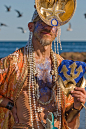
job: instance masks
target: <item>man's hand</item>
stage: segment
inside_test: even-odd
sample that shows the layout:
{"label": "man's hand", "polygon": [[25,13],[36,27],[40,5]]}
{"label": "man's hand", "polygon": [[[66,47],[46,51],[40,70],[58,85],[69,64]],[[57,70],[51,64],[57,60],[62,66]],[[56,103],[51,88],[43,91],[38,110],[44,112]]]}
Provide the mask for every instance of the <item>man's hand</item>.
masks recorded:
{"label": "man's hand", "polygon": [[[17,109],[14,105],[11,111],[13,115],[15,123],[18,123],[19,122],[17,114]],[[14,101],[7,99],[9,98],[4,98],[3,96],[3,100],[0,104],[0,106],[5,108],[10,100],[11,103],[12,102]]]}
{"label": "man's hand", "polygon": [[82,104],[81,103],[85,104],[86,96],[86,92],[84,88],[76,87],[73,92],[72,90],[71,93],[72,97],[74,97],[74,108],[78,109],[79,111],[82,107]]}
{"label": "man's hand", "polygon": [[14,106],[11,111],[12,111],[12,112],[14,119],[15,123],[18,123],[19,122],[17,114],[17,108]]}

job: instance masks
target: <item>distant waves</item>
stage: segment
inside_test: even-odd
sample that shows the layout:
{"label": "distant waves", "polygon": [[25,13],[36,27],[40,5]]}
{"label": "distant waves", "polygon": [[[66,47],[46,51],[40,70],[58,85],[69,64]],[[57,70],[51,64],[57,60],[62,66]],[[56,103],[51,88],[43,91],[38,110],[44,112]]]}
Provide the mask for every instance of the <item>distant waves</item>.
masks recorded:
{"label": "distant waves", "polygon": [[[26,45],[27,41],[0,41],[0,58],[7,56],[12,53],[19,48],[24,47]],[[86,42],[74,41],[63,41],[61,42],[62,44],[62,50],[60,50],[60,44],[59,47],[59,53],[66,52],[86,52]],[[54,46],[52,45],[53,50],[54,50]]]}

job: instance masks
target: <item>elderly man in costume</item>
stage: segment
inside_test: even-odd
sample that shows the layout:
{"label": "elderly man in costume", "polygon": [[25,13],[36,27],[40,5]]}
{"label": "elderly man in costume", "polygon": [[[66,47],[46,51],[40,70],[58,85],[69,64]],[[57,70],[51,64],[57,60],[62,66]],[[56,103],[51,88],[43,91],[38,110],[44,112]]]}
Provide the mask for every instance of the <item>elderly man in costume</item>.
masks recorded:
{"label": "elderly man in costume", "polygon": [[[73,75],[72,78],[67,75],[69,77],[68,81],[63,78],[63,75],[60,74],[64,64],[65,65],[63,58],[58,54],[54,53],[52,49],[52,42],[57,36],[59,32],[58,26],[64,24],[70,20],[70,14],[72,16],[74,12],[76,1],[69,0],[68,6],[64,4],[64,0],[60,3],[56,0],[54,5],[50,7],[50,2],[49,4],[49,8],[44,4],[36,0],[36,9],[31,21],[28,25],[30,31],[29,40],[26,46],[18,50],[6,57],[0,60],[0,128],[3,129],[78,129],[79,125],[79,113],[84,106],[86,94],[85,93],[83,76],[79,77],[78,81],[74,81],[74,77],[73,73],[74,67],[79,63],[73,62],[74,66],[71,75]],[[70,6],[73,11],[70,10],[69,16],[66,17],[68,10],[69,12],[69,8],[70,3],[74,6]],[[84,70],[84,65],[82,62],[81,65]],[[59,4],[59,10],[57,9]],[[54,10],[54,15],[52,11],[52,10]],[[40,7],[37,6],[40,5]]]}

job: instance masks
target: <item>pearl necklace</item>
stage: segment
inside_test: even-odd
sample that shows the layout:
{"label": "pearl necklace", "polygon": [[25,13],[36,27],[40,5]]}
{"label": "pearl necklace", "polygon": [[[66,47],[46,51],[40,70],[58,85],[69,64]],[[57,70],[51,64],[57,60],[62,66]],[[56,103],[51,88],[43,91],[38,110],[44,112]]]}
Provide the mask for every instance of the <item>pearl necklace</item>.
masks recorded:
{"label": "pearl necklace", "polygon": [[[30,108],[30,117],[32,128],[33,129],[34,129],[33,121],[33,117],[32,113],[33,114],[31,95],[31,90],[32,88],[33,103],[34,107],[33,105],[35,113],[35,117],[38,129],[41,129],[39,128],[38,117],[38,113],[36,105],[36,97],[37,99],[37,100],[40,104],[45,105],[49,104],[52,100],[54,95],[54,90],[56,86],[57,85],[57,90],[58,88],[57,93],[57,101],[58,99],[57,105],[57,109],[56,113],[53,113],[60,117],[60,120],[59,129],[61,129],[61,92],[60,92],[61,90],[59,85],[55,84],[52,89],[52,94],[50,99],[48,100],[50,101],[44,102],[46,103],[40,101],[39,98],[39,86],[36,82],[36,76],[37,74],[35,65],[34,50],[32,44],[31,38],[31,34],[30,32],[29,43],[27,47],[27,53],[28,65],[27,63],[28,69],[28,78],[29,76],[28,83],[28,92],[29,100],[28,100]],[[53,71],[52,69],[51,73],[54,77],[54,82],[57,82],[58,78],[57,64],[57,60],[56,56],[52,50],[51,51],[51,57],[53,64]],[[44,123],[43,122],[42,120],[41,122],[45,128],[46,129],[46,127]],[[60,110],[58,114],[58,102],[59,104],[59,108]],[[29,57],[28,55],[29,53]],[[55,100],[55,97],[54,98]]]}

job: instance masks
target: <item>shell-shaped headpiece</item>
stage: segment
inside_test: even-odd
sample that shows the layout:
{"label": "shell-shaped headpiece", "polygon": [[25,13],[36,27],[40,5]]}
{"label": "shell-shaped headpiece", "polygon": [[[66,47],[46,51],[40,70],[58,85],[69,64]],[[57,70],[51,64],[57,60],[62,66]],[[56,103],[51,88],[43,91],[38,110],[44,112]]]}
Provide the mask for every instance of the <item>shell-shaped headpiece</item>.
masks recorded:
{"label": "shell-shaped headpiece", "polygon": [[66,24],[72,17],[75,12],[76,8],[76,0],[35,0],[35,3],[37,11],[41,19],[47,24],[51,26],[60,26]]}

